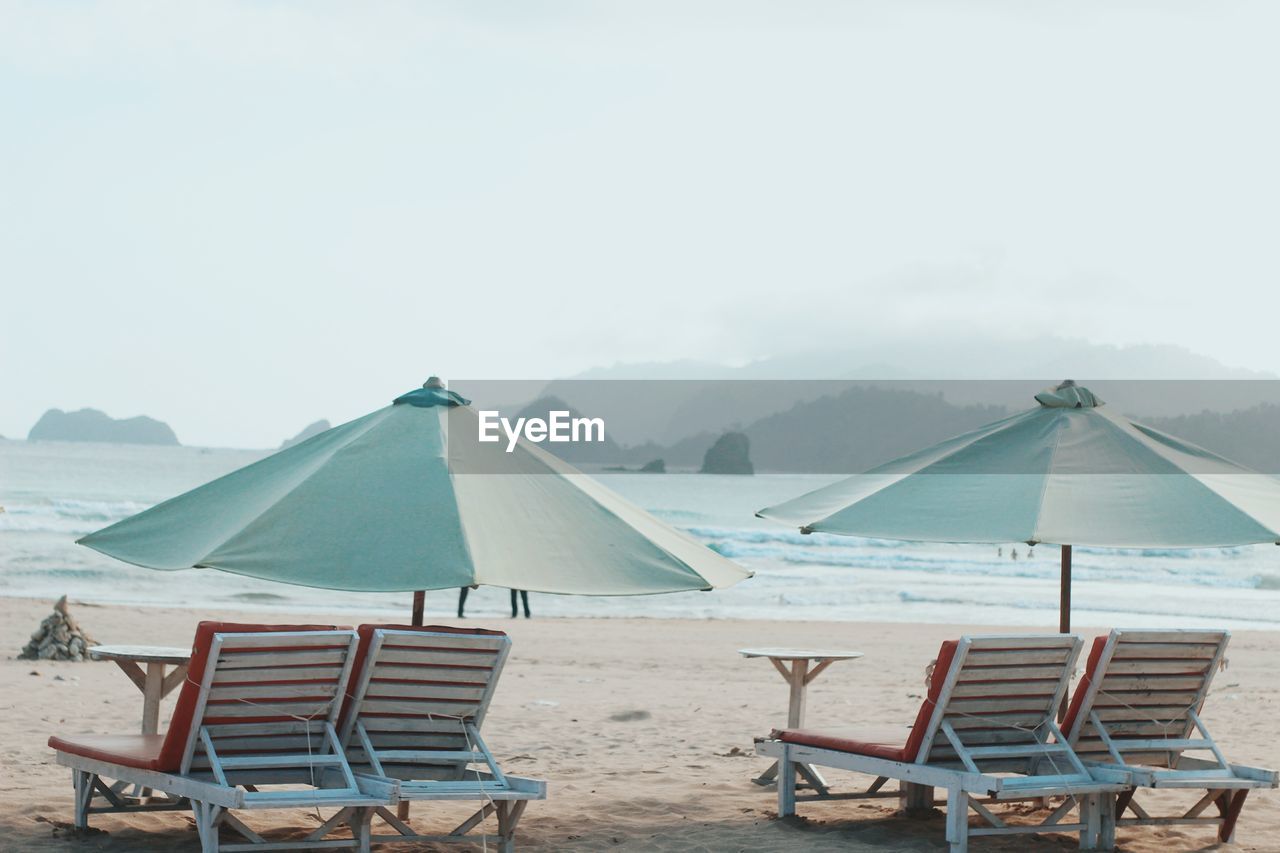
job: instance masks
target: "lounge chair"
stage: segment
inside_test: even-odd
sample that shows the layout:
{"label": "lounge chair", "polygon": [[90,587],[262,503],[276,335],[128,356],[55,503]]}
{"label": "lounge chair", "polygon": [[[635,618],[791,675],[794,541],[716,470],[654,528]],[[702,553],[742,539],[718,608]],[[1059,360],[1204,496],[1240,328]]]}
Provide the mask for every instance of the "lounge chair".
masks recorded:
{"label": "lounge chair", "polygon": [[[505,775],[479,733],[512,642],[503,632],[458,628],[362,625],[359,629],[358,671],[343,718],[341,741],[358,776],[394,786],[393,799],[398,802],[427,801],[481,801],[481,808],[453,830],[442,834],[421,834],[383,806],[366,813],[366,819],[379,818],[396,834],[371,836],[375,843],[421,841],[494,843],[505,853],[514,849],[514,832],[529,800],[546,799],[546,782]],[[471,833],[496,812],[498,835],[479,835]]]}
{"label": "lounge chair", "polygon": [[[1146,788],[1202,790],[1206,793],[1185,812],[1153,818],[1134,798],[1135,790],[1121,793],[1112,806],[1119,825],[1216,824],[1220,841],[1230,841],[1249,790],[1278,787],[1280,781],[1277,771],[1230,764],[1199,716],[1214,675],[1223,662],[1230,634],[1226,631],[1116,630],[1095,639],[1083,678],[1076,689],[1062,728],[1081,759],[1129,772],[1135,785]],[[1208,758],[1188,756],[1186,752],[1208,753]],[[1210,806],[1216,806],[1216,814],[1204,815]]]}
{"label": "lounge chair", "polygon": [[[357,781],[339,744],[335,726],[356,647],[356,632],[321,626],[279,626],[202,622],[197,629],[187,679],[183,684],[165,735],[82,735],[50,737],[58,763],[72,768],[76,827],[85,828],[92,813],[192,809],[203,852],[296,849],[315,846],[369,849],[367,808],[390,801],[390,786]],[[303,840],[268,842],[232,814],[234,810],[333,807],[340,811]],[[132,802],[122,791],[131,784],[166,793],[168,797]],[[219,845],[221,827],[236,831],[246,841]],[[351,827],[353,839],[330,839],[330,832],[344,823]]]}
{"label": "lounge chair", "polygon": [[[1081,848],[1094,850],[1107,831],[1102,795],[1126,790],[1127,775],[1118,771],[1089,771],[1061,737],[1054,715],[1064,695],[1083,641],[1073,635],[1020,635],[968,636],[942,644],[925,696],[910,732],[902,730],[901,738],[875,742],[805,730],[783,730],[757,742],[757,754],[779,759],[778,816],[794,815],[796,802],[885,796],[880,790],[889,779],[899,780],[901,797],[909,809],[927,809],[933,806],[933,788],[947,789],[946,837],[953,853],[966,852],[969,836],[1079,831]],[[827,766],[877,777],[868,790],[862,792],[797,794],[796,764]],[[1068,798],[1039,825],[1008,824],[986,806],[992,803],[1042,798],[1063,794]],[[985,822],[985,826],[969,827],[970,809]],[[1079,810],[1076,822],[1063,822],[1074,806]]]}

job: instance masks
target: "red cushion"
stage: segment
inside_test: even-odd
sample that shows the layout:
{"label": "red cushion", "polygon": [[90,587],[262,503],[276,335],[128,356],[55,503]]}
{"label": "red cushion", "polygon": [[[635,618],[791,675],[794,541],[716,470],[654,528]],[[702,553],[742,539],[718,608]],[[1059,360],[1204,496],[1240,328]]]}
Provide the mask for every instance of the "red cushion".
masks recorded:
{"label": "red cushion", "polygon": [[914,762],[918,755],[938,698],[948,675],[958,644],[955,639],[942,643],[930,680],[926,697],[922,702],[904,745],[899,745],[876,740],[864,740],[808,730],[775,730],[774,736],[783,741],[904,762]]}
{"label": "red cushion", "polygon": [[150,770],[159,770],[159,756],[164,739],[163,735],[140,735],[93,735],[53,736],[49,738],[48,745],[55,750],[120,765]]}
{"label": "red cushion", "polygon": [[1096,637],[1092,645],[1085,672],[1075,689],[1070,702],[1068,710],[1060,727],[1060,731],[1069,738],[1076,718],[1080,711],[1089,687],[1098,675],[1097,671],[1102,654],[1109,638],[1106,634]]}
{"label": "red cushion", "polygon": [[506,633],[498,630],[444,626],[420,626],[393,624],[362,624],[357,629],[359,641],[355,658],[347,688],[347,694],[340,719],[339,732],[344,729],[347,716],[362,674],[369,647],[375,630],[382,630],[493,636],[506,637]]}

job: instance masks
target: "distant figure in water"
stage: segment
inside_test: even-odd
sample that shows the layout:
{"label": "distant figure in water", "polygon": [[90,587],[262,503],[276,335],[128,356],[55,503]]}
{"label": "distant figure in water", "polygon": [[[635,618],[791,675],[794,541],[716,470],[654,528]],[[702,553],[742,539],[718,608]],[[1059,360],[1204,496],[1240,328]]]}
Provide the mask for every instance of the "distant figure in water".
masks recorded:
{"label": "distant figure in water", "polygon": [[1033,547],[1029,547],[1026,555],[1026,559],[1032,559],[1034,555]]}
{"label": "distant figure in water", "polygon": [[531,618],[528,596],[528,592],[523,590],[517,590],[513,589],[510,591],[511,605],[511,618],[518,618],[517,596],[518,594],[523,604],[524,614],[525,618]]}
{"label": "distant figure in water", "polygon": [[469,587],[464,586],[460,589],[457,612],[458,618],[465,618],[464,610],[467,597],[470,590],[477,588],[477,585],[472,585]]}
{"label": "distant figure in water", "polygon": [[1011,549],[1011,559],[1015,562],[1018,558],[1018,552],[1015,546],[1014,548]]}

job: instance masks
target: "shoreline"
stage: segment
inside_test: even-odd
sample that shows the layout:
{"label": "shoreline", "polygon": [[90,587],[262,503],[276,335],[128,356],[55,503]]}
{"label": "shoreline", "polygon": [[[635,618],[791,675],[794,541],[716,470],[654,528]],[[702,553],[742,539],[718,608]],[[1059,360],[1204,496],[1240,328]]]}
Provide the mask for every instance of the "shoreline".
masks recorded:
{"label": "shoreline", "polygon": [[[894,801],[802,804],[800,820],[776,821],[774,794],[749,780],[768,764],[752,754],[752,740],[783,721],[788,688],[766,661],[742,659],[737,649],[755,646],[823,646],[863,651],[864,659],[834,664],[810,689],[807,726],[828,729],[906,727],[918,708],[925,670],[942,641],[959,635],[1024,629],[934,624],[585,617],[435,619],[428,621],[501,629],[513,636],[513,649],[484,729],[486,738],[507,771],[549,782],[549,799],[529,806],[516,844],[530,850],[703,850],[862,851],[935,850],[940,848],[944,821],[939,816],[917,821],[893,816]],[[141,696],[115,665],[18,661],[14,657],[51,605],[39,599],[0,598],[0,641],[8,653],[0,666],[0,759],[7,770],[0,784],[0,837],[14,849],[47,853],[76,849],[87,841],[67,834],[72,810],[69,771],[54,764],[46,739],[55,732],[132,733],[140,722]],[[1203,716],[1232,762],[1280,767],[1280,723],[1269,712],[1280,699],[1280,675],[1273,667],[1280,640],[1274,633],[1244,631],[1233,634],[1229,669],[1218,675]],[[187,646],[200,619],[261,620],[264,612],[232,608],[87,606],[71,604],[71,612],[97,642]],[[184,812],[133,816],[96,815],[91,825],[109,834],[92,838],[96,849],[137,853],[197,848]],[[1236,850],[1280,849],[1280,792],[1258,791],[1243,809]],[[1119,843],[1127,853],[1164,853],[1212,848],[1210,829],[1175,827],[1124,828]],[[279,838],[314,829],[313,817],[298,810],[250,815],[250,824]],[[265,621],[359,622],[351,614],[313,609],[307,613],[268,613]],[[1025,849],[1025,839],[983,840],[983,849],[1008,853]],[[1075,849],[1075,838],[1048,835],[1047,849]],[[172,709],[172,695],[161,708],[162,729]],[[1099,631],[1081,627],[1086,642]]]}
{"label": "shoreline", "polygon": [[[277,614],[292,619],[328,612],[334,619],[401,621],[411,612],[411,593],[394,593],[405,596],[403,605],[381,607],[360,605],[326,608],[307,602],[293,604],[277,600],[204,603],[179,603],[164,601],[107,601],[91,598],[78,598],[68,592],[68,601],[74,607],[97,609],[135,608],[148,611],[215,612],[253,614]],[[716,614],[697,615],[652,613],[624,614],[592,613],[573,613],[537,614],[536,608],[532,621],[747,623],[788,625],[821,624],[846,628],[850,626],[956,626],[955,620],[918,618],[889,619],[852,616],[846,619],[815,619],[801,612],[771,617],[754,615]],[[1280,633],[1280,621],[1268,623],[1226,618],[1195,617],[1182,622],[1172,619],[1172,614],[1135,614],[1122,608],[1111,611],[1088,611],[1072,613],[1073,632],[1103,633],[1117,626],[1133,628],[1166,627],[1203,627],[1264,634]],[[1019,612],[1044,613],[1045,620],[1006,621],[989,631],[1028,632],[1038,630],[1056,632],[1057,612],[1027,608]],[[517,621],[503,609],[493,610],[492,602],[476,603],[474,590],[468,600],[468,615],[460,621],[492,620],[502,623]],[[58,596],[0,590],[0,601],[53,603]],[[428,607],[424,617],[430,622],[459,622],[454,610]],[[592,598],[567,594],[532,592],[531,595],[565,598]],[[453,587],[427,593],[452,593]],[[598,597],[619,600],[627,596]],[[1124,618],[1108,619],[1110,613]],[[481,587],[489,590],[506,589],[495,587]]]}

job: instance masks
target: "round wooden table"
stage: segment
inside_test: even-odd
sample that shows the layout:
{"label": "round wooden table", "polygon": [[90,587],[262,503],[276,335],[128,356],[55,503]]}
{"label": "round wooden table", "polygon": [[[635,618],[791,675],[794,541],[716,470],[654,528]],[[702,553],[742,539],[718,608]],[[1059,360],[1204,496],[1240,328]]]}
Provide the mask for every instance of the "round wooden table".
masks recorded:
{"label": "round wooden table", "polygon": [[[187,674],[191,650],[177,647],[159,647],[135,645],[102,645],[89,648],[89,656],[94,660],[113,660],[143,694],[142,734],[158,734],[160,701],[183,682]],[[167,674],[164,669],[169,666],[173,667]]]}
{"label": "round wooden table", "polygon": [[[841,650],[792,648],[746,648],[738,651],[745,658],[768,658],[790,687],[787,728],[794,729],[803,726],[807,686],[834,662],[862,658],[863,652]],[[803,764],[795,763],[797,773],[808,786],[822,791],[826,789],[825,782],[815,769]],[[778,766],[777,762],[753,781],[761,785],[771,784],[776,777]]]}

